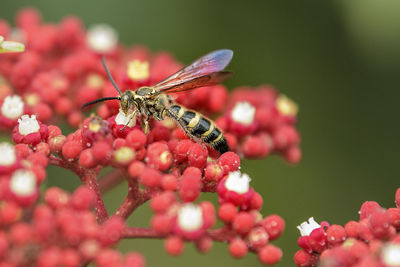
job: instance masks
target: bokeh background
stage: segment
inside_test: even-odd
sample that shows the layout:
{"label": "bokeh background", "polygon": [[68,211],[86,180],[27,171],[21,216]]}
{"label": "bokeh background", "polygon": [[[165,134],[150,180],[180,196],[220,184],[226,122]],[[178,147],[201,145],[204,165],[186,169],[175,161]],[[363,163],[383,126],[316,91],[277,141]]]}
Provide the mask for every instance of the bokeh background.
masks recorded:
{"label": "bokeh background", "polygon": [[[400,2],[396,0],[361,0],[323,1],[319,0],[255,1],[185,1],[79,0],[62,1],[48,0],[1,0],[0,17],[12,21],[17,10],[25,6],[34,6],[42,12],[45,21],[56,22],[70,13],[79,16],[87,26],[97,23],[109,23],[118,30],[121,41],[125,44],[143,44],[156,51],[169,50],[181,61],[187,63],[209,51],[220,48],[234,49],[235,55],[229,68],[235,72],[234,77],[226,83],[229,88],[246,85],[270,84],[296,101],[300,107],[298,127],[302,136],[303,161],[295,166],[287,165],[282,159],[272,156],[264,160],[244,161],[241,169],[252,177],[252,184],[264,197],[263,214],[277,213],[286,220],[286,229],[283,236],[276,242],[284,251],[283,261],[276,266],[293,266],[292,256],[297,249],[296,241],[298,236],[297,225],[312,216],[318,221],[325,220],[331,223],[342,224],[358,217],[358,211],[363,201],[375,200],[385,207],[393,207],[395,189],[400,185],[399,178],[400,129],[399,125],[400,67]],[[122,251],[135,250],[142,252],[147,258],[148,266],[260,266],[256,256],[252,254],[241,260],[235,260],[230,257],[225,244],[216,244],[208,255],[198,254],[190,244],[180,258],[172,258],[165,254],[161,240],[127,240],[120,245]],[[72,189],[79,183],[70,173],[51,167],[50,183]],[[121,185],[118,189],[106,195],[107,207],[111,210],[115,209],[121,200],[125,186]],[[144,206],[128,221],[132,225],[146,225],[150,217],[148,207]]]}

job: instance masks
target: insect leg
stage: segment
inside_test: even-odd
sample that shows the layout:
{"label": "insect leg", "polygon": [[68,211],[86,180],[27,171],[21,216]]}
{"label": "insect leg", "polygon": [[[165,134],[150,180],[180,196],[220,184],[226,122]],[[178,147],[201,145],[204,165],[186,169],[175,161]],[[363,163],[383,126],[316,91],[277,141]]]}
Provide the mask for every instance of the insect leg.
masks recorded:
{"label": "insect leg", "polygon": [[136,115],[136,111],[137,110],[133,111],[129,117],[129,119],[126,124],[125,124],[123,128],[120,129],[120,131],[122,131],[128,126],[131,121]]}
{"label": "insect leg", "polygon": [[143,115],[140,117],[140,121],[141,127],[144,131],[145,134],[148,134],[149,130],[149,123],[150,117],[148,116]]}

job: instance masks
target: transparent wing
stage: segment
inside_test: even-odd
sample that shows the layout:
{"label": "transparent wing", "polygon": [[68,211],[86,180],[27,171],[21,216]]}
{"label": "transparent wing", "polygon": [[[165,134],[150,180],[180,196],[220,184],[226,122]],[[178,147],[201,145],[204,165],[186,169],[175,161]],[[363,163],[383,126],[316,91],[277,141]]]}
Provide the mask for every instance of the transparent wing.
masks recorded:
{"label": "transparent wing", "polygon": [[229,63],[231,60],[233,55],[233,51],[228,49],[220,49],[212,52],[198,59],[189,65],[183,68],[152,87],[158,91],[155,94],[171,92],[176,92],[185,91],[204,86],[211,86],[219,83],[231,76],[232,72],[222,71]]}

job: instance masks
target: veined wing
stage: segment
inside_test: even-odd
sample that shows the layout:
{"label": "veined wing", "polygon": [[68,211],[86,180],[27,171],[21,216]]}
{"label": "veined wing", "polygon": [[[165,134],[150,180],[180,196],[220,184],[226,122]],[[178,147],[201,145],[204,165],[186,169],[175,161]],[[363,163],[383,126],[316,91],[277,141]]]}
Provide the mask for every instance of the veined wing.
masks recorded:
{"label": "veined wing", "polygon": [[171,92],[176,92],[185,91],[204,86],[211,86],[219,83],[231,76],[232,72],[222,71],[229,63],[231,60],[233,55],[233,51],[228,49],[220,49],[212,52],[200,58],[152,87],[158,91],[155,94]]}

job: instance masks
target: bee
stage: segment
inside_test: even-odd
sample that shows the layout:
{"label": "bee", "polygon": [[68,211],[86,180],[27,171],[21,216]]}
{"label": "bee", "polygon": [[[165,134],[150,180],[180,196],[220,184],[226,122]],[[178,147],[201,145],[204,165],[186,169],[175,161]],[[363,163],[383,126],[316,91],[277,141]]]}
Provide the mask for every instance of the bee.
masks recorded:
{"label": "bee", "polygon": [[220,83],[231,76],[232,72],[224,70],[231,60],[234,52],[226,48],[208,53],[155,85],[148,87],[141,87],[135,91],[127,90],[122,93],[113,79],[107,66],[104,58],[102,58],[102,62],[110,81],[119,93],[119,97],[107,97],[98,99],[84,104],[82,108],[99,102],[111,100],[119,100],[122,111],[129,119],[124,128],[138,115],[142,127],[147,134],[149,127],[149,119],[152,117],[160,121],[168,117],[176,121],[188,136],[195,141],[203,145],[202,142],[207,143],[222,154],[230,150],[227,142],[221,130],[216,126],[215,122],[196,111],[188,109],[174,102],[172,98],[168,93],[175,93],[188,91],[196,88],[215,85]]}

